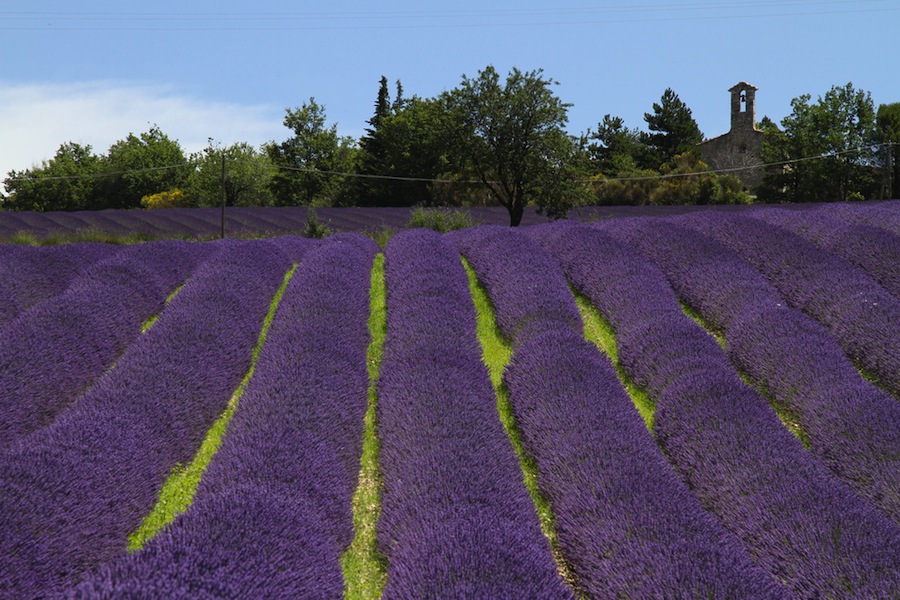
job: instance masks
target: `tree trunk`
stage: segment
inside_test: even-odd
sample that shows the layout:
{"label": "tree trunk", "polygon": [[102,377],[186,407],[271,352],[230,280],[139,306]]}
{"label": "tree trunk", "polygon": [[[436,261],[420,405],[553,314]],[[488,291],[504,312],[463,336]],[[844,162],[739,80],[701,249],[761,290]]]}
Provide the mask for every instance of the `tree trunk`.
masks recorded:
{"label": "tree trunk", "polygon": [[510,217],[510,226],[515,227],[520,225],[524,212],[524,202],[513,202],[507,207]]}

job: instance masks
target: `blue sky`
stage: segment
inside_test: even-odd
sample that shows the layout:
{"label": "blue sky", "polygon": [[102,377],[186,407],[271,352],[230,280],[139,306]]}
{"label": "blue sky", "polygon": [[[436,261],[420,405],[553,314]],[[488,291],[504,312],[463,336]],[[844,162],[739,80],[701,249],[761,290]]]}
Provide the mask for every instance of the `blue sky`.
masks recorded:
{"label": "blue sky", "polygon": [[757,118],[767,115],[778,122],[791,111],[790,99],[809,92],[815,100],[832,86],[848,83],[871,92],[875,105],[900,101],[895,41],[900,20],[900,0],[670,1],[458,0],[452,4],[404,1],[321,3],[268,0],[220,0],[135,2],[119,0],[0,0],[0,180],[12,169],[24,169],[51,157],[62,142],[77,141],[103,154],[114,141],[157,125],[189,151],[200,150],[210,137],[222,144],[245,141],[256,145],[290,136],[282,121],[285,111],[314,96],[343,135],[359,137],[372,113],[380,76],[401,80],[407,95],[432,96],[458,85],[462,74],[473,76],[490,63],[503,73],[515,66],[523,70],[539,69],[558,82],[557,95],[571,106],[568,130],[575,135],[595,127],[606,113],[622,117],[628,126],[644,128],[643,116],[670,86],[688,106],[707,138],[726,133],[729,127],[729,87],[742,80],[757,85]]}

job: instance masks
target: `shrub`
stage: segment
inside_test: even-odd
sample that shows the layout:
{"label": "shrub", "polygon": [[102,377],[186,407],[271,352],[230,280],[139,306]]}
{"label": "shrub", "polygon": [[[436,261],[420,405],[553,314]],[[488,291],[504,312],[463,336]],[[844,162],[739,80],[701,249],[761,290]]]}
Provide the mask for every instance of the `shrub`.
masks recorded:
{"label": "shrub", "polygon": [[141,202],[141,206],[146,209],[173,208],[189,206],[188,197],[180,188],[174,188],[170,190],[142,197]]}
{"label": "shrub", "polygon": [[307,226],[303,233],[304,237],[320,239],[330,236],[333,232],[327,225],[319,222],[315,208],[310,207],[307,212]]}
{"label": "shrub", "polygon": [[476,226],[479,224],[472,217],[467,211],[435,208],[430,208],[416,207],[412,212],[405,226],[409,228],[425,228],[434,230],[441,233],[453,230]]}

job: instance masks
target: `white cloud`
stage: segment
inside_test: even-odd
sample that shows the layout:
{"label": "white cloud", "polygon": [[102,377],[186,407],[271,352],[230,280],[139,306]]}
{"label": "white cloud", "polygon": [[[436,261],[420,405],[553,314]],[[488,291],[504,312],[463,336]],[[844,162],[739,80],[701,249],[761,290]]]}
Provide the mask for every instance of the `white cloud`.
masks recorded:
{"label": "white cloud", "polygon": [[155,123],[168,137],[178,140],[186,153],[206,148],[208,138],[227,144],[244,141],[256,146],[269,140],[285,138],[288,133],[282,124],[283,108],[262,105],[246,106],[221,102],[213,102],[182,94],[171,88],[109,82],[35,85],[31,84],[4,84],[0,81],[0,181],[13,169],[26,169],[52,158],[61,144],[71,141],[91,146],[96,154],[104,154],[110,145],[132,133],[145,132]]}

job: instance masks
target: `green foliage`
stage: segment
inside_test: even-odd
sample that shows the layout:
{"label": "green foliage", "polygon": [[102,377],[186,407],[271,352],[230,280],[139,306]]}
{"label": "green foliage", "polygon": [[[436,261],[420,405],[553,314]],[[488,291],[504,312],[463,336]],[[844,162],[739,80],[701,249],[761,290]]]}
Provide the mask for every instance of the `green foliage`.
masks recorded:
{"label": "green foliage", "polygon": [[372,239],[383,250],[386,246],[389,240],[399,231],[397,228],[390,226],[382,226],[377,228],[370,228],[363,231],[362,233]]}
{"label": "green foliage", "polygon": [[3,242],[23,245],[36,246],[41,245],[41,240],[36,237],[29,231],[17,231]]}
{"label": "green foliage", "polygon": [[703,140],[703,136],[689,108],[685,105],[671,88],[667,88],[663,94],[660,103],[653,103],[653,113],[645,113],[644,118],[651,133],[647,138],[647,143],[655,154],[656,166],[674,162],[676,156],[689,152],[698,152],[697,145]]}
{"label": "green foliage", "polygon": [[709,166],[698,159],[694,152],[676,155],[671,164],[663,164],[659,171],[648,170],[620,172],[617,178],[607,179],[601,176],[595,179],[595,203],[599,205],[670,205],[747,204],[752,201],[751,195],[744,191],[742,182],[734,176],[709,173]]}
{"label": "green foliage", "polygon": [[386,93],[386,80],[383,79],[376,114],[370,122],[373,126],[360,141],[358,173],[385,178],[360,178],[354,183],[353,195],[356,204],[364,206],[411,206],[417,204],[432,205],[440,202],[435,192],[435,186],[445,187],[445,184],[433,184],[429,180],[443,178],[448,170],[447,139],[449,116],[441,100],[415,98],[402,99],[398,81],[398,94],[388,110],[383,106],[382,93]]}
{"label": "green foliage", "polygon": [[624,172],[633,172],[643,169],[656,169],[659,165],[656,161],[656,156],[648,145],[648,135],[636,128],[630,129],[626,127],[622,118],[606,114],[598,125],[596,132],[589,132],[588,136],[592,141],[587,148],[592,164],[596,171],[604,175],[613,177]]}
{"label": "green foliage", "polygon": [[9,196],[2,199],[0,205],[3,209],[25,211],[73,211],[93,208],[96,182],[95,177],[103,170],[102,159],[91,152],[91,146],[85,146],[72,142],[68,142],[61,145],[52,159],[43,162],[41,166],[22,171],[12,170],[3,184]]}
{"label": "green foliage", "polygon": [[453,230],[471,227],[479,225],[472,217],[468,211],[439,208],[432,208],[416,207],[412,212],[405,226],[409,228],[428,228],[442,233]]}
{"label": "green foliage", "polygon": [[883,176],[881,194],[881,198],[889,198],[900,199],[900,102],[889,104],[883,104],[879,106],[876,115],[877,141],[883,145],[879,153],[880,157],[879,162],[883,171]]}
{"label": "green foliage", "polygon": [[380,252],[376,257],[372,268],[370,295],[370,316],[368,322],[370,341],[367,351],[367,360],[369,380],[367,409],[364,420],[365,425],[358,485],[352,501],[354,529],[354,538],[349,548],[341,557],[345,583],[345,599],[367,599],[380,598],[386,582],[387,571],[386,558],[378,551],[376,537],[383,483],[379,465],[380,443],[377,436],[377,418],[378,382],[387,326],[386,292],[384,274],[384,255]]}
{"label": "green foliage", "polygon": [[273,175],[273,167],[268,152],[259,151],[249,144],[244,142],[236,143],[224,148],[216,147],[211,139],[207,148],[191,156],[191,162],[194,168],[185,185],[185,190],[193,206],[220,206],[222,199],[222,160],[225,159],[225,206],[269,206],[274,203],[270,186]]}
{"label": "green foliage", "polygon": [[317,103],[313,97],[294,110],[287,110],[283,124],[295,134],[280,144],[273,143],[267,147],[267,153],[274,166],[279,167],[274,173],[270,183],[270,188],[277,206],[311,205],[320,206],[337,205],[341,203],[340,194],[346,178],[338,174],[353,172],[356,151],[352,139],[339,137],[336,124],[326,128],[325,107]]}
{"label": "green foliage", "polygon": [[810,103],[811,97],[808,93],[792,100],[792,113],[781,121],[782,131],[770,124],[763,129],[765,135],[761,156],[764,163],[779,163],[795,161],[785,167],[778,166],[769,169],[760,196],[767,201],[810,202],[845,200],[856,198],[874,198],[878,192],[878,179],[873,145],[877,137],[874,105],[869,92],[854,89],[851,82],[842,87],[834,86],[814,104]]}
{"label": "green foliage", "polygon": [[131,134],[113,144],[104,156],[95,156],[89,147],[70,142],[62,145],[54,158],[31,170],[10,173],[4,184],[9,195],[1,201],[4,209],[48,211],[55,210],[93,210],[109,208],[140,208],[142,198],[181,187],[191,170],[177,141],[170,140],[158,127],[154,126],[138,136]]}
{"label": "green foliage", "polygon": [[190,167],[178,142],[169,138],[155,125],[138,136],[130,134],[123,140],[119,140],[110,147],[102,162],[105,176],[98,179],[92,208],[139,208],[142,197],[181,187],[190,171]]}
{"label": "green foliage", "polygon": [[696,154],[691,152],[675,156],[672,166],[664,164],[659,171],[664,178],[657,180],[649,198],[649,204],[660,205],[671,204],[675,205],[694,204],[702,205],[711,204],[727,204],[750,203],[750,197],[743,189],[741,182],[733,176],[708,173],[709,166],[696,158]]}
{"label": "green foliage", "polygon": [[582,200],[583,187],[578,184],[575,170],[577,146],[564,130],[569,106],[554,95],[552,87],[557,82],[544,78],[541,70],[522,72],[514,68],[501,85],[499,73],[489,65],[474,78],[463,76],[460,86],[442,96],[454,126],[449,137],[453,166],[479,180],[487,187],[495,201],[508,210],[512,227],[520,224],[526,204],[532,203],[552,218],[564,216],[568,209]]}
{"label": "green foliage", "polygon": [[333,232],[327,225],[319,222],[317,214],[314,208],[310,207],[307,211],[307,224],[303,234],[303,237],[320,239],[330,236]]}

